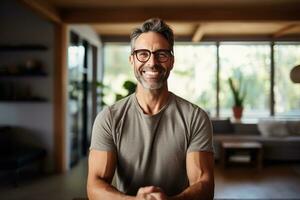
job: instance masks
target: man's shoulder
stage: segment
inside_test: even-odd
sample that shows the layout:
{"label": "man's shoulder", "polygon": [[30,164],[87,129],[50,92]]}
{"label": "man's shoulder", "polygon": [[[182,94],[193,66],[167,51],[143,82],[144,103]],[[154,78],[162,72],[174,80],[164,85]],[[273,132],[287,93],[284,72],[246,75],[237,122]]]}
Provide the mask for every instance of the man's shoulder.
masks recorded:
{"label": "man's shoulder", "polygon": [[135,94],[132,94],[116,102],[112,105],[104,107],[102,111],[100,112],[107,114],[109,113],[110,115],[115,116],[119,114],[122,114],[131,104],[132,106],[133,100],[133,95]]}
{"label": "man's shoulder", "polygon": [[129,96],[122,98],[124,99],[119,100],[113,104],[114,105],[109,106],[109,109],[113,110],[117,110],[121,109],[129,104],[131,104],[133,100],[134,94],[130,94],[132,95],[127,95]]}
{"label": "man's shoulder", "polygon": [[181,97],[175,94],[172,94],[175,101],[176,105],[183,108],[183,109],[192,110],[199,110],[204,111],[201,107]]}
{"label": "man's shoulder", "polygon": [[178,112],[182,113],[180,114],[189,118],[193,118],[197,116],[198,117],[203,117],[207,118],[208,116],[207,112],[199,106],[181,97],[174,94],[173,95],[175,108]]}
{"label": "man's shoulder", "polygon": [[99,112],[96,118],[96,121],[105,119],[111,123],[114,119],[118,118],[124,114],[132,104],[133,100],[132,98],[133,98],[132,94],[118,101],[112,105],[106,106]]}

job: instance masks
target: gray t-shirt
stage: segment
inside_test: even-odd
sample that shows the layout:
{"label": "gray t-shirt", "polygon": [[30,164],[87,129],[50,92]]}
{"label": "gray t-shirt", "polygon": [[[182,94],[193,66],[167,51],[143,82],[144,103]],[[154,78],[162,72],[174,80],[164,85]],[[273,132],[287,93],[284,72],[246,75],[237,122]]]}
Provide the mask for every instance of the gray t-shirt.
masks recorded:
{"label": "gray t-shirt", "polygon": [[136,98],[135,94],[123,99],[112,106],[104,108],[98,115],[95,120],[93,128],[91,144],[91,149],[103,151],[115,151],[117,154],[117,164],[116,175],[117,189],[120,191],[130,195],[135,195],[140,187],[154,185],[162,188],[167,195],[174,195],[179,193],[189,186],[186,168],[186,156],[187,152],[200,151],[206,151],[213,152],[212,139],[212,130],[210,121],[207,115],[202,109],[191,103],[171,93],[167,104],[156,114],[151,116],[144,114]]}

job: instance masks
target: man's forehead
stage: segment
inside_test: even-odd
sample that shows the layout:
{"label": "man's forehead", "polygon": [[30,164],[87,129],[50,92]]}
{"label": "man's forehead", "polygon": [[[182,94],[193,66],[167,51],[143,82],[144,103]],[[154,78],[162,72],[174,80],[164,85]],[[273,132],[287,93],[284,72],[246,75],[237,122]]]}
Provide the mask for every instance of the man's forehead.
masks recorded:
{"label": "man's forehead", "polygon": [[145,49],[148,45],[148,48],[152,48],[150,47],[157,48],[169,48],[169,44],[166,38],[164,38],[161,34],[154,32],[145,32],[147,33],[143,33],[136,39],[135,44],[135,48],[139,48],[144,47]]}

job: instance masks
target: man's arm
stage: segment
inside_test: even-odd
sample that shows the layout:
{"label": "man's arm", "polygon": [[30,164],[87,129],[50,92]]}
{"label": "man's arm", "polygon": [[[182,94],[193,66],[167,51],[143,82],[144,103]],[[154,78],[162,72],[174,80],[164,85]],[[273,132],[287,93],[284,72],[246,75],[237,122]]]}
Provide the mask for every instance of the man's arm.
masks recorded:
{"label": "man's arm", "polygon": [[183,191],[179,194],[171,198],[173,200],[200,200],[202,199],[209,200],[214,198],[214,158],[213,153],[209,152],[191,152],[187,154],[186,163],[188,177],[190,186]]}
{"label": "man's arm", "polygon": [[88,198],[91,200],[98,200],[96,199],[105,200],[133,200],[136,198],[129,196],[127,196],[119,191],[110,184],[113,178],[116,167],[117,157],[116,152],[91,150],[89,154],[87,189]]}

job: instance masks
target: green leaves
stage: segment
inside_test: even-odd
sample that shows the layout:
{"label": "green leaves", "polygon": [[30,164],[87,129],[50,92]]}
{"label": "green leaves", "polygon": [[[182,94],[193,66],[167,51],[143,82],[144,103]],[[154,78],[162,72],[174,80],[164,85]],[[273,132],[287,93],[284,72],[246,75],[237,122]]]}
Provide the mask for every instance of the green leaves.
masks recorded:
{"label": "green leaves", "polygon": [[129,80],[127,80],[123,83],[123,87],[126,91],[127,89],[127,93],[128,94],[124,95],[117,93],[116,93],[112,91],[114,90],[108,85],[103,84],[103,82],[97,82],[98,93],[97,93],[101,98],[101,102],[99,102],[101,106],[108,105],[103,101],[103,97],[107,95],[110,92],[112,92],[114,93],[115,98],[115,102],[116,101],[123,99],[125,97],[126,97],[135,92],[135,91],[137,84]]}
{"label": "green leaves", "polygon": [[234,101],[234,106],[241,107],[243,107],[243,105],[246,95],[246,90],[243,90],[242,92],[242,79],[240,76],[239,81],[232,79],[234,78],[230,78],[228,79],[229,85],[230,87],[233,95]]}
{"label": "green leaves", "polygon": [[137,84],[129,80],[128,80],[124,82],[123,87],[124,88],[127,90],[127,95],[124,96],[120,94],[116,94],[116,101],[121,100],[121,99],[126,97],[129,96],[129,95],[134,93],[136,88]]}
{"label": "green leaves", "polygon": [[128,92],[127,96],[135,92],[137,84],[131,81],[128,80],[124,82],[123,86]]}

